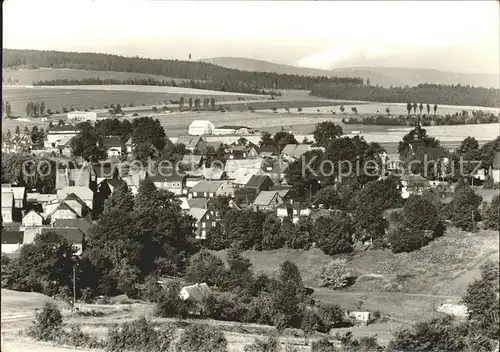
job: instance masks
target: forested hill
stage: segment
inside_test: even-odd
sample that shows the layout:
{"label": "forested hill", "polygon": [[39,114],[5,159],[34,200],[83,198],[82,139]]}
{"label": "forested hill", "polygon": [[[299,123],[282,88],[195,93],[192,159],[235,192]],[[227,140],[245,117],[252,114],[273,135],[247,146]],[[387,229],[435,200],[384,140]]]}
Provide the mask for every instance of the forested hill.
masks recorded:
{"label": "forested hill", "polygon": [[396,103],[414,102],[427,104],[456,105],[492,107],[500,107],[500,89],[486,88],[457,85],[420,84],[415,87],[396,87],[386,88],[374,86],[343,84],[320,83],[312,87],[311,94],[325,98],[347,100],[359,100]]}
{"label": "forested hill", "polygon": [[229,91],[232,87],[244,85],[255,88],[278,89],[299,89],[310,90],[312,86],[321,82],[334,83],[348,83],[356,85],[363,84],[363,78],[343,77],[326,77],[280,74],[269,72],[252,72],[226,68],[203,62],[141,58],[137,57],[125,57],[116,55],[93,53],[86,53],[51,51],[25,50],[3,49],[3,69],[21,66],[35,68],[41,67],[66,68],[106,71],[133,72],[196,80],[210,81],[223,86]]}

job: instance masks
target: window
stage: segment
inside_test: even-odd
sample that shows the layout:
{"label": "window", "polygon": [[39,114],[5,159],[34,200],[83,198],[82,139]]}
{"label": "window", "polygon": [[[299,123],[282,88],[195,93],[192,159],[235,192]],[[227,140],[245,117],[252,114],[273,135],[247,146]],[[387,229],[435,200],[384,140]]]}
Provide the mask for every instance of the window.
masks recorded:
{"label": "window", "polygon": [[206,223],[204,222],[202,222],[202,228],[206,228]]}
{"label": "window", "polygon": [[201,233],[201,237],[202,239],[206,239],[206,232],[204,229]]}
{"label": "window", "polygon": [[204,192],[204,196],[207,197],[207,192]]}
{"label": "window", "polygon": [[212,227],[215,227],[216,226],[216,222],[212,222]]}
{"label": "window", "polygon": [[197,197],[195,196],[197,196],[197,192],[193,192],[193,196]]}

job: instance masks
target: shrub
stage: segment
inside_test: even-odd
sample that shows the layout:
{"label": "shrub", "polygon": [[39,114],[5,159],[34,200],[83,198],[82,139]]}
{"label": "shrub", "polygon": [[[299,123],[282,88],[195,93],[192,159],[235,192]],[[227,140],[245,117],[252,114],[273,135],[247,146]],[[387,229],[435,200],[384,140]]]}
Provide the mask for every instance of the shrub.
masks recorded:
{"label": "shrub", "polygon": [[60,311],[55,304],[48,302],[40,312],[36,314],[36,321],[32,327],[28,331],[28,335],[38,340],[48,341],[53,340],[60,334],[62,326],[63,320],[62,316]]}
{"label": "shrub", "polygon": [[323,267],[321,273],[321,286],[328,287],[334,289],[339,289],[348,286],[351,275],[347,270],[345,262],[336,260],[333,260]]}
{"label": "shrub", "polygon": [[155,308],[155,315],[162,317],[176,317],[180,319],[188,317],[190,309],[192,308],[192,302],[190,299],[184,300],[179,296],[180,288],[180,283],[173,283],[167,290],[159,299],[157,304]]}
{"label": "shrub", "polygon": [[108,334],[108,341],[106,350],[111,352],[132,351],[138,351],[159,352],[168,351],[175,337],[175,328],[169,325],[168,327],[162,326],[162,330],[156,330],[153,324],[145,318],[141,318],[135,321],[124,323],[119,326],[116,326],[109,329]]}
{"label": "shrub", "polygon": [[392,227],[393,228],[389,229],[388,238],[393,253],[407,252],[411,252],[420,248],[426,245],[430,241],[424,231],[412,231],[401,225]]}
{"label": "shrub", "polygon": [[342,309],[339,305],[326,303],[321,303],[318,308],[318,314],[324,324],[327,331],[332,328],[339,327],[346,325],[343,320],[344,315],[344,311]]}
{"label": "shrub", "polygon": [[224,352],[228,351],[227,346],[227,341],[222,332],[213,327],[197,324],[195,325],[191,325],[186,328],[180,337],[176,345],[176,352]]}
{"label": "shrub", "polygon": [[492,200],[490,204],[485,206],[483,213],[483,218],[484,226],[488,229],[499,230],[499,225],[500,221],[499,216],[500,202],[500,198],[497,194]]}
{"label": "shrub", "polygon": [[413,231],[417,231],[434,230],[439,222],[439,212],[431,201],[417,195],[412,195],[407,200],[403,208],[404,220],[406,227]]}
{"label": "shrub", "polygon": [[277,337],[273,335],[274,336],[268,336],[265,340],[259,339],[255,339],[254,343],[245,346],[244,348],[244,352],[281,352],[281,345],[278,338]]}
{"label": "shrub", "polygon": [[335,346],[330,340],[326,338],[322,338],[322,339],[313,342],[312,345],[311,352],[336,352],[337,350]]}
{"label": "shrub", "polygon": [[88,317],[101,317],[105,316],[105,313],[101,311],[93,309],[91,310],[81,311],[77,311],[76,314],[77,316]]}
{"label": "shrub", "polygon": [[153,275],[149,275],[146,279],[143,287],[140,293],[141,299],[146,300],[150,302],[158,302],[163,294],[163,290],[161,286],[158,282],[158,281],[157,277]]}
{"label": "shrub", "polygon": [[78,326],[72,326],[69,332],[62,333],[57,336],[57,343],[61,345],[67,345],[76,347],[93,349],[102,348],[106,347],[104,343],[95,337],[81,331],[81,328]]}

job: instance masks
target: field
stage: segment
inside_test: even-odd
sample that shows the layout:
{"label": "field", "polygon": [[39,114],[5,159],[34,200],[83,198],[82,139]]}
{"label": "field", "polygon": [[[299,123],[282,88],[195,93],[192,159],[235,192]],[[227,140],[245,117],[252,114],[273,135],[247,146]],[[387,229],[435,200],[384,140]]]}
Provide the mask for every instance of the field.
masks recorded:
{"label": "field", "polygon": [[9,78],[12,80],[17,80],[19,85],[32,85],[33,82],[46,80],[69,79],[77,79],[77,80],[93,78],[122,80],[137,79],[146,79],[151,78],[159,81],[164,80],[180,82],[186,80],[182,79],[162,76],[158,75],[129,72],[101,71],[83,70],[60,68],[40,68],[38,69],[34,69],[2,70],[3,77],[6,82]]}
{"label": "field", "polygon": [[[364,307],[372,311],[379,310],[383,316],[392,316],[393,320],[402,323],[409,323],[436,315],[435,309],[442,302],[458,302],[465,293],[467,285],[480,275],[479,266],[488,259],[498,261],[499,249],[498,233],[493,231],[484,231],[474,234],[450,228],[444,236],[415,252],[394,254],[388,250],[373,250],[356,253],[348,258],[348,267],[357,278],[356,283],[347,290],[334,291],[320,287],[320,275],[322,266],[332,259],[316,248],[305,252],[298,250],[280,250],[263,252],[247,251],[242,254],[252,262],[255,272],[276,275],[282,262],[289,259],[298,266],[305,284],[315,289],[315,295],[317,299],[339,304],[346,309],[356,309],[356,304],[361,300]],[[222,259],[226,260],[226,251],[213,252]],[[365,330],[371,330],[370,325]]]}

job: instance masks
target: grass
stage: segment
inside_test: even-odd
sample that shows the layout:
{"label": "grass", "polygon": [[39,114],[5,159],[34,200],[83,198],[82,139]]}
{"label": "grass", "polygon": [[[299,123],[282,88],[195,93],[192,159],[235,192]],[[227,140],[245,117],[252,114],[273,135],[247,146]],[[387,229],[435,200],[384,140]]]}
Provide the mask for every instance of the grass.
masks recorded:
{"label": "grass", "polygon": [[32,292],[21,292],[5,289],[1,289],[1,308],[2,318],[6,315],[13,315],[32,314],[33,310],[42,308],[48,302],[57,303],[60,308],[68,308],[67,304],[63,302],[57,302],[53,299],[40,293]]}
{"label": "grass", "polygon": [[38,69],[2,70],[3,77],[6,81],[10,78],[13,80],[18,80],[20,85],[32,85],[34,81],[65,79],[86,79],[90,78],[111,79],[123,80],[152,78],[158,80],[175,80],[176,82],[185,81],[185,79],[166,77],[158,75],[129,72],[101,71],[84,70],[60,68],[40,68]]}

